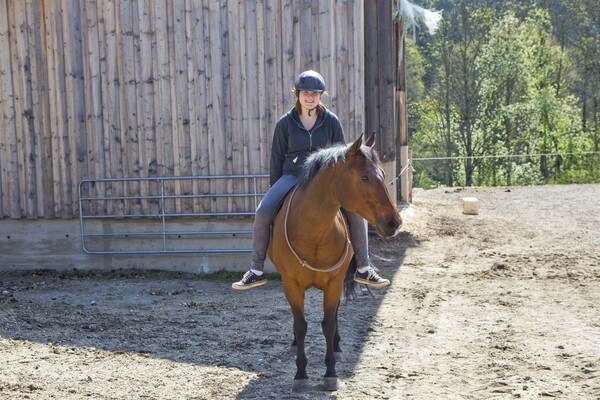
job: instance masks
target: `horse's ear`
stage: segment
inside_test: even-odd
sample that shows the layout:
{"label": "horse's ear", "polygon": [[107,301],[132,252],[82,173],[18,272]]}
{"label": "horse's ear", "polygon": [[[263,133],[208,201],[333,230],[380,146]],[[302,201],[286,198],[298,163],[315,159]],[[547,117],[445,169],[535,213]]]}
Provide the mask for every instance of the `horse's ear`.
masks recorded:
{"label": "horse's ear", "polygon": [[364,134],[362,132],[361,134],[357,140],[352,144],[348,152],[348,154],[352,154],[353,155],[358,154],[360,153],[360,149],[363,143],[363,138]]}
{"label": "horse's ear", "polygon": [[372,149],[375,143],[375,132],[373,132],[371,136],[368,138],[364,144],[369,147]]}

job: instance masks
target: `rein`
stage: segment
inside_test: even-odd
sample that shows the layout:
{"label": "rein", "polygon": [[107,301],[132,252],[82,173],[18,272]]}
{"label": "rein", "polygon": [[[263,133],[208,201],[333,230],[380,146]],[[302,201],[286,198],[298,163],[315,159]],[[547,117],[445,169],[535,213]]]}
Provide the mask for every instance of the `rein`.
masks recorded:
{"label": "rein", "polygon": [[284,222],[284,229],[285,239],[288,246],[291,251],[299,263],[304,267],[317,272],[331,272],[341,267],[348,254],[350,246],[350,241],[349,237],[348,226],[345,219],[340,210],[338,210],[343,222],[345,235],[345,246],[344,253],[341,259],[334,265],[326,269],[318,269],[312,266],[306,261],[301,259],[293,248],[289,240],[287,226],[288,217],[294,195],[298,187],[297,185],[292,192],[290,197],[286,211]]}

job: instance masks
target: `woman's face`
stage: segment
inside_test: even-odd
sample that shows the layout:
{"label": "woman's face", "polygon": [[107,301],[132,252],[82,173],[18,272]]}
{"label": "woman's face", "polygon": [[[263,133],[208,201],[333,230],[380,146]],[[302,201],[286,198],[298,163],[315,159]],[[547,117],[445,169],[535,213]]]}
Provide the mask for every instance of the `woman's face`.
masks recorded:
{"label": "woman's face", "polygon": [[303,91],[299,91],[299,100],[301,105],[304,110],[311,110],[318,106],[320,102],[321,94],[322,93]]}

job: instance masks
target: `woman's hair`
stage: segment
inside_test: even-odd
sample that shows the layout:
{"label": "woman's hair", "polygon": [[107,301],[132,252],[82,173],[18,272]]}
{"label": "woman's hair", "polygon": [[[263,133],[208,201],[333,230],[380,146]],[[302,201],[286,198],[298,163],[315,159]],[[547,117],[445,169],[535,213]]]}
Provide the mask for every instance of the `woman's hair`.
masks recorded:
{"label": "woman's hair", "polygon": [[[302,108],[299,99],[299,91],[295,90],[292,90],[295,92],[296,98],[294,108],[298,115],[301,115],[302,111]],[[326,112],[326,108],[325,107],[321,101],[319,101],[319,103],[316,108],[317,109],[317,113],[318,115],[322,115]],[[327,95],[327,94],[326,90],[321,93],[322,97],[323,95]]]}

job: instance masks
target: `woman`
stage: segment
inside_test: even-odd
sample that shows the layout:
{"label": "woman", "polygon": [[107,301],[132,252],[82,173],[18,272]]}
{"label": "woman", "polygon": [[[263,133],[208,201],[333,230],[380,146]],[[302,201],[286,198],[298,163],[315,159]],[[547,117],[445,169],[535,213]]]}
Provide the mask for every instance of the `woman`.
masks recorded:
{"label": "woman", "polygon": [[[316,150],[333,144],[345,142],[343,130],[338,118],[321,103],[321,97],[325,92],[325,83],[323,78],[317,71],[310,70],[300,73],[295,82],[294,90],[296,97],[296,103],[293,109],[280,118],[276,125],[272,145],[270,169],[270,187],[256,210],[253,231],[253,250],[250,270],[246,272],[241,280],[232,284],[232,289],[245,290],[265,284],[267,280],[263,273],[263,266],[270,238],[270,221],[272,214],[280,199],[296,184],[299,171],[307,156]],[[351,240],[355,253],[358,268],[354,278],[356,282],[378,287],[390,285],[389,280],[381,278],[370,265],[368,254],[367,222],[356,213],[348,213]]]}

